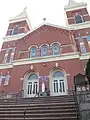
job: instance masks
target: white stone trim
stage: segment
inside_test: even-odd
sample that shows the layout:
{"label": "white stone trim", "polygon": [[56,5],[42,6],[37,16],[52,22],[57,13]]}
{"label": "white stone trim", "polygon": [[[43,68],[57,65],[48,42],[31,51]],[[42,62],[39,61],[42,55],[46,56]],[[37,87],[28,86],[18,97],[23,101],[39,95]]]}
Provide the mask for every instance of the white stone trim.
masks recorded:
{"label": "white stone trim", "polygon": [[88,21],[81,23],[77,24],[73,24],[67,26],[70,28],[74,28],[76,30],[81,29],[90,28],[90,21]]}
{"label": "white stone trim", "polygon": [[22,34],[15,35],[7,36],[3,38],[3,42],[5,42],[17,40],[21,39],[23,36],[24,35],[27,33],[20,33]]}
{"label": "white stone trim", "polygon": [[53,42],[50,46],[51,48],[53,45],[54,44],[59,44],[57,45],[61,46],[60,42],[56,41],[57,42]]}
{"label": "white stone trim", "polygon": [[45,56],[41,57],[36,58],[38,57],[34,58],[30,58],[18,60],[14,60],[13,63],[14,66],[27,64],[40,63],[52,61],[56,61],[63,60],[72,59],[79,58],[79,54],[77,53],[66,53],[68,54],[58,55],[46,56],[44,57]]}
{"label": "white stone trim", "polygon": [[36,45],[33,45],[29,47],[28,49],[29,51],[32,47],[36,47],[37,49],[40,48]]}
{"label": "white stone trim", "polygon": [[81,2],[79,3],[77,3],[69,5],[64,6],[64,10],[66,11],[70,11],[78,9],[86,8],[87,4],[88,3]]}
{"label": "white stone trim", "polygon": [[0,64],[0,69],[4,69],[13,68],[13,64],[9,63],[5,63],[7,64]]}
{"label": "white stone trim", "polygon": [[83,54],[81,54],[80,59],[81,60],[89,59],[90,57],[90,51],[89,53]]}
{"label": "white stone trim", "polygon": [[89,59],[90,57],[90,53],[82,54],[81,53],[81,57],[79,53],[80,52],[77,52],[73,53],[67,53],[62,55],[58,55],[54,56],[56,55],[42,57],[30,58],[15,60],[13,60],[13,63],[0,64],[0,69],[4,69],[13,68],[13,66],[24,65],[38,63],[48,62],[52,61],[50,62],[54,61],[67,60],[74,59],[78,59],[82,60]]}

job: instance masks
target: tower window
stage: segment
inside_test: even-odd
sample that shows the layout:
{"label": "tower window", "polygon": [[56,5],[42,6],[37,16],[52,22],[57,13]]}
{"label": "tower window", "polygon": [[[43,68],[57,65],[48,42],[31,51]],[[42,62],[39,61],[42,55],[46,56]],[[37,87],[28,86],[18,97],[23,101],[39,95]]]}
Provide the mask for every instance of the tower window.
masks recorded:
{"label": "tower window", "polygon": [[80,44],[81,53],[84,54],[87,52],[86,49],[85,45],[83,43],[81,46]]}
{"label": "tower window", "polygon": [[10,48],[7,48],[6,51],[4,58],[3,64],[4,62],[4,64],[7,63],[7,59]]}
{"label": "tower window", "polygon": [[90,35],[89,35],[87,36],[86,37],[87,41],[90,41]]}
{"label": "tower window", "polygon": [[0,74],[0,86],[2,82],[2,74]]}
{"label": "tower window", "polygon": [[10,57],[10,61],[8,62],[12,63],[15,53],[15,48],[16,50],[15,46],[13,49],[12,47],[12,52]]}
{"label": "tower window", "polygon": [[8,85],[10,79],[10,75],[9,72],[6,76],[5,82],[4,85]]}
{"label": "tower window", "polygon": [[17,24],[13,30],[12,34],[14,35],[18,34],[18,30],[19,32],[18,28],[19,29]]}
{"label": "tower window", "polygon": [[75,21],[78,25],[78,23],[82,23],[83,21],[83,19],[81,15],[77,14],[75,16]]}

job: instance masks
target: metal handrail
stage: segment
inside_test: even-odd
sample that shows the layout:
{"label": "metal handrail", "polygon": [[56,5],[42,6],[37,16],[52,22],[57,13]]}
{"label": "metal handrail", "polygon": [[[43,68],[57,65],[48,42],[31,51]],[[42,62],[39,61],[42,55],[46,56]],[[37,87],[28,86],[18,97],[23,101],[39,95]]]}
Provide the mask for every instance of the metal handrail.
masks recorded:
{"label": "metal handrail", "polygon": [[[31,104],[31,103],[26,107],[26,109],[24,111],[24,120],[25,120],[26,114],[27,111]],[[33,102],[33,101],[36,97],[38,95],[39,97],[39,92],[31,99],[33,100],[29,102]]]}
{"label": "metal handrail", "polygon": [[79,106],[78,99],[77,98],[77,94],[75,90],[73,90],[73,95],[76,107],[77,117],[78,120],[81,120],[81,118]]}
{"label": "metal handrail", "polygon": [[[16,95],[16,104],[18,100],[18,95],[20,97],[22,97],[22,91],[23,92],[25,91],[23,90],[19,91]],[[20,96],[20,95],[21,95],[21,96]]]}

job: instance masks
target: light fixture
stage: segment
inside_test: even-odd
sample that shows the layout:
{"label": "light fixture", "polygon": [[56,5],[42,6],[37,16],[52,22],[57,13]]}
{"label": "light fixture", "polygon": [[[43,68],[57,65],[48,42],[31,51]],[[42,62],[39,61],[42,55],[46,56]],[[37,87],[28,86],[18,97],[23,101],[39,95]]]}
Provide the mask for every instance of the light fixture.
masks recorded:
{"label": "light fixture", "polygon": [[56,61],[55,66],[58,67],[58,63]]}
{"label": "light fixture", "polygon": [[30,68],[32,71],[34,67],[33,66],[32,64],[30,67]]}

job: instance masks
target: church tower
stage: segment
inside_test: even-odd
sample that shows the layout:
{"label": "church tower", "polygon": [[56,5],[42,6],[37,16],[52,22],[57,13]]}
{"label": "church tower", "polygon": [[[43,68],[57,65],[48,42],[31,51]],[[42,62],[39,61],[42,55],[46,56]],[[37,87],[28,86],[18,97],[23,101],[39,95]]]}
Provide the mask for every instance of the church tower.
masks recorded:
{"label": "church tower", "polygon": [[24,8],[24,10],[18,15],[14,17],[9,20],[9,24],[8,29],[6,35],[3,39],[4,39],[4,42],[15,40],[16,40],[21,37],[25,34],[31,30],[31,26],[26,10],[26,8]]}
{"label": "church tower", "polygon": [[66,17],[66,25],[70,27],[71,26],[72,27],[84,25],[90,22],[90,18],[89,14],[87,10],[87,4],[83,2],[77,3],[73,0],[69,0],[68,6],[67,4],[64,8]]}

